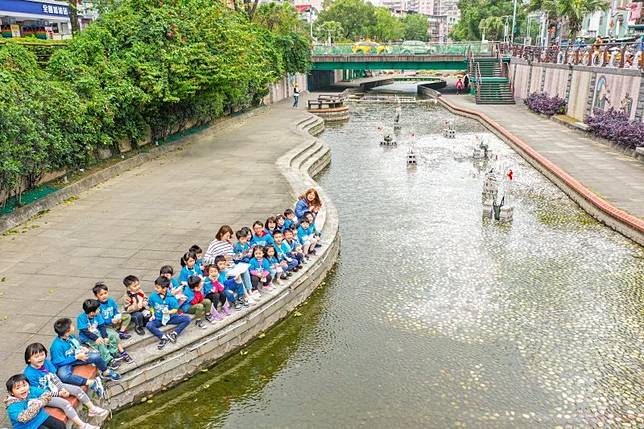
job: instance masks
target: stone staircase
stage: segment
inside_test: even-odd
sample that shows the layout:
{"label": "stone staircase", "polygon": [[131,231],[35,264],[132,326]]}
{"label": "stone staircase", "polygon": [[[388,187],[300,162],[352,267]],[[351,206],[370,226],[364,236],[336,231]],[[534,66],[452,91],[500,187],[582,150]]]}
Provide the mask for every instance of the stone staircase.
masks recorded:
{"label": "stone staircase", "polygon": [[497,57],[471,57],[469,67],[473,83],[472,87],[475,92],[476,104],[515,104],[511,83],[509,78],[505,76],[502,68],[502,64]]}

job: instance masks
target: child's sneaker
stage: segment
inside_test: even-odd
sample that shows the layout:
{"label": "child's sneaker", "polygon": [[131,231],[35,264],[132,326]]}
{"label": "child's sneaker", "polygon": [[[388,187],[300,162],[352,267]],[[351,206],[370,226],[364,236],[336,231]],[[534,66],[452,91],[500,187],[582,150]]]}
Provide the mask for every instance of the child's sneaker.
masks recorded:
{"label": "child's sneaker", "polygon": [[243,301],[241,300],[239,300],[235,302],[234,309],[238,311],[242,309],[242,305]]}
{"label": "child's sneaker", "polygon": [[92,407],[94,408],[89,409],[88,414],[89,417],[104,417],[108,415],[109,411],[105,409],[101,408],[97,406]]}
{"label": "child's sneaker", "polygon": [[103,398],[105,394],[105,392],[102,381],[101,381],[100,377],[95,377],[89,387],[99,398]]}
{"label": "child's sneaker", "polygon": [[157,346],[158,350],[162,350],[167,344],[169,341],[170,343],[170,338],[166,335],[164,335],[160,340]]}
{"label": "child's sneaker", "polygon": [[117,381],[121,379],[121,375],[118,373],[110,369],[108,369],[102,374],[105,376],[109,378],[114,381]]}
{"label": "child's sneaker", "polygon": [[232,314],[232,313],[230,309],[230,305],[227,301],[226,304],[223,306],[222,311],[224,315],[224,316],[228,316]]}
{"label": "child's sneaker", "polygon": [[316,243],[315,248],[320,248],[323,246],[319,243]]}
{"label": "child's sneaker", "polygon": [[206,329],[207,326],[205,324],[203,319],[198,319],[195,321],[195,325],[199,328],[204,329]]}
{"label": "child's sneaker", "polygon": [[125,363],[129,364],[135,361],[133,359],[126,351],[123,351],[120,355]]}
{"label": "child's sneaker", "polygon": [[145,335],[145,331],[143,327],[139,326],[137,326],[136,328],[135,326],[135,331],[138,335],[143,336]]}
{"label": "child's sneaker", "polygon": [[80,425],[80,429],[100,429],[100,426],[96,426],[89,423],[84,423],[81,427]]}
{"label": "child's sneaker", "polygon": [[119,334],[119,339],[123,340],[127,340],[131,338],[131,335],[124,331],[119,331],[118,336]]}
{"label": "child's sneaker", "polygon": [[113,358],[108,365],[108,368],[112,370],[115,370],[119,368],[120,366],[121,358]]}
{"label": "child's sneaker", "polygon": [[174,331],[170,333],[168,337],[169,337],[169,339],[172,343],[176,343],[178,335],[176,331]]}

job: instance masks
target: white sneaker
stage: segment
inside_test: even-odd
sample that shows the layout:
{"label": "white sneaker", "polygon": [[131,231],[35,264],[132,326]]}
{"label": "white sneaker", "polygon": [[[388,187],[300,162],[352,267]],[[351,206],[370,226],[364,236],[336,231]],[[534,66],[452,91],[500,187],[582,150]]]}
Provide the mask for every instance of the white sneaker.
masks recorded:
{"label": "white sneaker", "polygon": [[91,417],[103,417],[108,415],[109,411],[105,409],[95,406],[95,407],[89,410],[88,412],[88,416]]}

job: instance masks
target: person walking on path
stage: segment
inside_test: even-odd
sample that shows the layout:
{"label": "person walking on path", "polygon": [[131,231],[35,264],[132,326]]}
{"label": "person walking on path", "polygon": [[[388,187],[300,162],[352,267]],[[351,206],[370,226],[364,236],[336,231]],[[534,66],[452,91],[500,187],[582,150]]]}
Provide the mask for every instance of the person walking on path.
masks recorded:
{"label": "person walking on path", "polygon": [[293,108],[298,108],[299,98],[299,92],[300,94],[297,84],[294,86],[293,95]]}
{"label": "person walking on path", "polygon": [[456,89],[457,95],[461,95],[459,94],[464,91],[463,90],[464,87],[462,79],[459,77],[456,83]]}

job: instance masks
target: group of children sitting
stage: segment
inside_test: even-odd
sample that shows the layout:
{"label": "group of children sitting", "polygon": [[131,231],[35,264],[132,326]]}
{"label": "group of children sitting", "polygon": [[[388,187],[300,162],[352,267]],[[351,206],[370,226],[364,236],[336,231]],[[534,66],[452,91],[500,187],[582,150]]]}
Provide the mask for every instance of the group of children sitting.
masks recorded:
{"label": "group of children sitting", "polygon": [[[82,420],[66,398],[73,396],[89,409],[88,416],[105,416],[110,412],[95,405],[81,387],[86,386],[100,398],[107,398],[102,379],[118,380],[122,377],[116,371],[122,363],[130,363],[134,361],[123,347],[122,341],[131,338],[128,329],[132,324],[137,335],[145,335],[145,327],[159,339],[158,350],[163,349],[168,342],[176,342],[177,338],[193,319],[186,315],[193,314],[196,327],[206,329],[208,323],[214,323],[233,313],[231,309],[240,310],[256,303],[265,291],[273,291],[276,285],[301,268],[320,245],[320,236],[315,227],[315,213],[300,208],[300,218],[289,208],[281,214],[253,224],[252,229],[244,227],[235,233],[237,241],[233,246],[230,227],[224,225],[219,231],[229,231],[221,243],[230,246],[231,252],[203,258],[203,250],[194,244],[181,259],[182,268],[176,278],[172,266],[162,266],[154,284],[154,292],[146,296],[136,275],[128,275],[123,280],[125,291],[120,300],[121,306],[110,296],[108,287],[102,282],[96,283],[92,290],[94,298],[85,300],[75,323],[68,318],[58,319],[54,324],[55,337],[48,352],[43,344],[35,343],[28,345],[25,351],[25,368],[23,373],[10,377],[6,384],[9,395],[5,401],[9,418],[16,429],[46,428],[61,429],[66,427],[63,422],[47,414],[44,410],[45,406],[62,409],[68,418],[79,428],[88,429],[99,428]],[[73,373],[74,366],[95,365],[99,372],[98,376],[88,379]],[[163,327],[174,324],[174,330],[166,331]]]}

